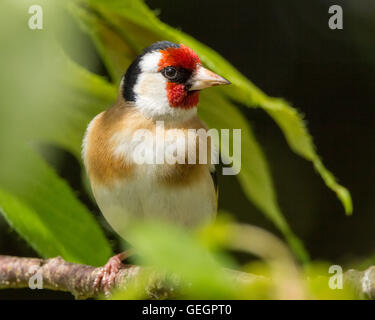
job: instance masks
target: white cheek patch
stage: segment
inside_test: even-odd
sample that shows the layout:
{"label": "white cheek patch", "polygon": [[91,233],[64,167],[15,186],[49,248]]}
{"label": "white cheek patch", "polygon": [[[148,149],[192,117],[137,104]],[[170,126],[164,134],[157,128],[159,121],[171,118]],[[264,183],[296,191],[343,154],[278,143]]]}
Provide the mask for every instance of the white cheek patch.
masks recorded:
{"label": "white cheek patch", "polygon": [[150,118],[167,113],[170,106],[168,101],[166,88],[167,84],[167,81],[163,75],[158,71],[159,67],[159,62],[162,56],[160,52],[156,51],[145,55],[140,62],[140,66],[141,72],[138,77],[136,85],[134,87],[134,91],[136,95],[136,106],[138,106],[141,112],[148,118]]}
{"label": "white cheek patch", "polygon": [[159,116],[168,113],[171,108],[168,101],[166,88],[167,82],[165,78],[159,73],[141,73],[138,77],[137,83],[134,87],[134,92],[136,96],[135,104],[140,110],[147,118],[151,118]]}
{"label": "white cheek patch", "polygon": [[159,66],[159,62],[162,56],[162,54],[158,51],[154,51],[156,52],[149,53],[144,56],[140,62],[140,68],[143,73],[154,73],[158,72]]}

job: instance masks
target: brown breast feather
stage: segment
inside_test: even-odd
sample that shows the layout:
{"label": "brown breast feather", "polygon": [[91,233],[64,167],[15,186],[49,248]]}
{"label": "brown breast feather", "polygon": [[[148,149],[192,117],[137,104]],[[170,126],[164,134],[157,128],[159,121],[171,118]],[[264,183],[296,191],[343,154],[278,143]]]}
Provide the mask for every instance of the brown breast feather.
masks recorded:
{"label": "brown breast feather", "polygon": [[[128,178],[132,176],[136,164],[128,163],[121,157],[114,155],[114,150],[116,146],[111,140],[114,135],[125,129],[133,131],[140,129],[148,129],[155,132],[155,123],[151,120],[147,119],[131,105],[126,103],[117,101],[115,105],[106,111],[100,114],[93,122],[87,136],[86,159],[87,169],[91,182],[109,186],[119,180]],[[194,182],[198,182],[200,178],[207,177],[208,165],[204,164],[187,164],[187,154],[185,164],[159,164],[156,177],[160,183],[166,186],[185,186]],[[186,137],[189,129],[207,129],[205,125],[200,121],[197,116],[183,123],[175,124],[165,123],[165,129],[172,128],[183,129]],[[207,145],[208,149],[207,158],[209,164],[210,158],[210,138],[208,138]],[[199,158],[199,145],[197,142],[196,147],[197,160]]]}

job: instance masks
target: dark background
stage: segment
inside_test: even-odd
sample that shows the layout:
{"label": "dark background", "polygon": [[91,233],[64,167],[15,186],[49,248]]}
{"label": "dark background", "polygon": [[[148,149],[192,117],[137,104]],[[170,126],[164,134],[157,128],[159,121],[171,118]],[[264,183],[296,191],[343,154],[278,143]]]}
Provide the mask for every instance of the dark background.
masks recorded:
{"label": "dark background", "polygon": [[[300,158],[289,149],[281,132],[272,120],[261,109],[250,109],[239,106],[251,123],[268,159],[274,179],[281,208],[293,230],[304,242],[312,258],[350,266],[359,262],[373,263],[375,259],[375,203],[374,199],[375,175],[374,165],[375,159],[374,101],[375,85],[375,2],[371,0],[332,1],[318,0],[303,1],[293,0],[228,0],[182,1],[148,0],[147,4],[154,9],[159,9],[161,20],[188,33],[220,53],[268,95],[285,98],[303,113],[320,155],[326,165],[351,192],[354,204],[354,216],[347,217],[335,194],[327,188],[308,162]],[[234,177],[220,177],[220,207],[234,213],[237,219],[264,227],[278,234],[277,230],[244,196]],[[18,236],[0,221],[0,252],[4,254],[21,255],[36,255]],[[78,163],[67,154],[65,164],[58,170],[77,190],[81,187]],[[328,7],[334,4],[342,5],[344,12],[344,30],[331,30],[328,26]],[[98,209],[83,196],[84,200],[98,215]]]}

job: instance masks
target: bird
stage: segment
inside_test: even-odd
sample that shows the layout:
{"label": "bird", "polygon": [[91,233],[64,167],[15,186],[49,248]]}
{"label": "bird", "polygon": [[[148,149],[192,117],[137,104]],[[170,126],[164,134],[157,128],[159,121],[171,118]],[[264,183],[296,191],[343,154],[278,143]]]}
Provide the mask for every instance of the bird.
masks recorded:
{"label": "bird", "polygon": [[[175,145],[171,153],[175,154],[179,144],[185,143],[184,152],[190,142],[186,140],[190,128],[202,132],[207,132],[207,125],[199,119],[197,112],[200,90],[210,87],[231,84],[228,80],[205,68],[197,54],[187,46],[163,40],[150,45],[131,63],[121,80],[116,101],[111,107],[94,117],[88,125],[82,144],[82,155],[84,164],[94,197],[100,210],[108,223],[125,241],[133,219],[145,220],[150,219],[165,221],[188,228],[193,228],[209,222],[215,218],[217,210],[217,190],[215,165],[208,163],[165,163],[140,163],[135,160],[134,153],[137,148],[146,153],[155,149],[154,144],[134,142],[134,133],[145,130],[151,133],[151,137],[158,138],[157,133],[158,124],[162,123],[164,131],[161,137],[169,136],[175,138]],[[128,251],[111,257],[95,281],[95,287],[103,286],[106,290],[110,290],[122,261],[129,255]],[[186,152],[185,161],[190,156],[191,150],[200,151],[194,146]],[[193,142],[199,144],[201,136],[197,134]]]}

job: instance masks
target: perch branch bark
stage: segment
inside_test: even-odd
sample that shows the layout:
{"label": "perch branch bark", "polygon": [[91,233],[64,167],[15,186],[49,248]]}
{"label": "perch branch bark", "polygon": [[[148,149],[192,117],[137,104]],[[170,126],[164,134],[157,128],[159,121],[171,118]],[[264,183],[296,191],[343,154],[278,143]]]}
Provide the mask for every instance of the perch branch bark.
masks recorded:
{"label": "perch branch bark", "polygon": [[[83,299],[101,296],[105,294],[102,288],[96,291],[94,289],[94,281],[100,269],[90,266],[80,264],[70,263],[59,257],[49,259],[25,258],[0,255],[0,289],[19,288],[26,288],[30,287],[30,279],[33,281],[32,277],[38,274],[42,277],[43,289],[69,292],[79,299]],[[363,271],[350,270],[346,272],[344,277],[345,283],[352,285],[357,291],[360,296],[375,300],[375,265]],[[162,276],[160,274],[156,277],[150,277],[150,281],[146,285],[144,289],[146,296],[152,299],[172,297],[176,293],[178,285],[178,281],[172,281],[176,287],[172,288],[170,282],[166,275]],[[126,289],[127,284],[146,268],[132,265],[124,265],[115,278],[115,288]],[[258,278],[258,276],[231,270],[228,270],[229,274],[233,277],[234,281],[247,282],[251,282]]]}
{"label": "perch branch bark", "polygon": [[[83,299],[103,296],[105,293],[102,287],[95,291],[93,285],[96,277],[100,269],[91,266],[67,262],[60,257],[48,259],[30,258],[24,258],[0,255],[0,289],[19,288],[30,288],[29,282],[36,280],[35,275],[38,274],[42,277],[43,289],[47,289],[72,293],[78,299]],[[178,287],[178,280],[174,277],[169,276],[154,272],[151,272],[147,283],[144,288],[146,297],[153,299],[169,298],[176,294]],[[115,288],[126,289],[127,284],[139,274],[149,268],[130,265],[125,265],[119,271],[115,279]],[[234,280],[243,282],[252,281],[259,276],[257,276],[230,270],[230,274]],[[171,279],[173,284],[171,288]]]}

